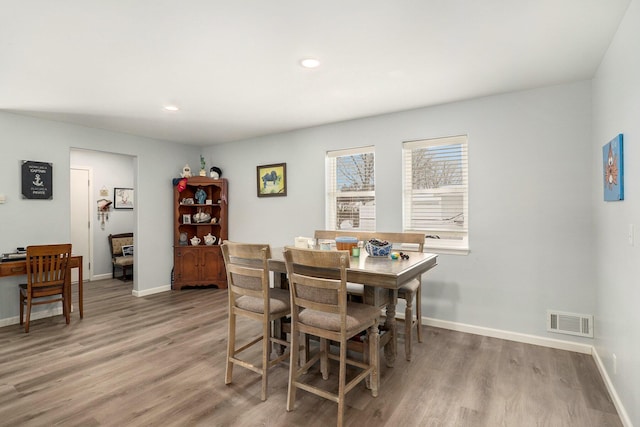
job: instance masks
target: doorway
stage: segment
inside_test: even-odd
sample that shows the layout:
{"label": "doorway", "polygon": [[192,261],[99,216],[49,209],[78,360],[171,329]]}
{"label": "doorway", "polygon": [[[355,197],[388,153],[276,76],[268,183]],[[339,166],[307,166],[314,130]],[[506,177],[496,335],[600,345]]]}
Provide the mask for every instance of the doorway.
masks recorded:
{"label": "doorway", "polygon": [[[129,189],[133,195],[136,171],[136,156],[85,149],[71,148],[70,153],[70,186],[71,236],[74,252],[83,257],[85,271],[84,280],[99,280],[112,278],[112,257],[108,239],[109,234],[135,232],[135,218],[134,209],[115,209],[116,189]],[[107,209],[99,211],[99,203],[112,202]],[[135,287],[133,282],[126,283]],[[87,171],[89,180],[87,184]]]}

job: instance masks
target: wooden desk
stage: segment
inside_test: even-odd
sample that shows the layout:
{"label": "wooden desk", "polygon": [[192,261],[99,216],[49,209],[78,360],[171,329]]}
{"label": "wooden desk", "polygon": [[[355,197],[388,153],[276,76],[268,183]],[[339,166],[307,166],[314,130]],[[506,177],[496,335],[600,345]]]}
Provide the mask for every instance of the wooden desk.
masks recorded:
{"label": "wooden desk", "polygon": [[[347,272],[347,281],[355,283],[360,283],[364,285],[364,299],[365,303],[386,309],[385,329],[389,332],[388,337],[381,339],[381,344],[385,344],[385,357],[387,366],[392,367],[397,354],[396,329],[396,324],[395,320],[398,288],[403,284],[425,273],[437,265],[437,254],[411,252],[409,260],[394,260],[389,257],[371,257],[363,250],[360,257],[351,257],[350,266]],[[272,257],[269,261],[269,267],[274,273],[275,286],[280,287],[286,282],[286,268],[283,253],[283,248],[275,248],[272,252]]]}
{"label": "wooden desk", "polygon": [[[0,277],[17,276],[26,275],[26,260],[17,260],[19,261],[0,262]],[[78,268],[78,282],[79,304],[79,308],[80,318],[83,318],[83,265],[82,256],[76,255],[71,255],[69,263],[71,268]],[[68,280],[69,291],[68,308],[71,309],[71,288],[70,284],[71,276]]]}

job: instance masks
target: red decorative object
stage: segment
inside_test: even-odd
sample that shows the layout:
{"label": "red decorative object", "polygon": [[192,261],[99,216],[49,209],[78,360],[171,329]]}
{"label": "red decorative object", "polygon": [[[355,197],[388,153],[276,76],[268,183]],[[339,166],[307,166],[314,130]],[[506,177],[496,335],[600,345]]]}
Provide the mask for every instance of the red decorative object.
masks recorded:
{"label": "red decorative object", "polygon": [[177,185],[178,192],[181,192],[186,188],[187,184],[187,178],[184,178],[180,180]]}

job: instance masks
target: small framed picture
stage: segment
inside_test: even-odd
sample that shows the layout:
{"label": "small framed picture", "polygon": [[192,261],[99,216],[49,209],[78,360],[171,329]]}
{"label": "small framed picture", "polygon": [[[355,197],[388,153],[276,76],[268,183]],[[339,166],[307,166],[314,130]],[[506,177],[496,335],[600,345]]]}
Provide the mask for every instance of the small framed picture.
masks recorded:
{"label": "small framed picture", "polygon": [[123,256],[134,255],[134,245],[123,245],[122,248],[122,252]]}
{"label": "small framed picture", "polygon": [[134,189],[130,188],[114,188],[114,194],[115,200],[114,205],[114,209],[134,209]]}
{"label": "small framed picture", "polygon": [[182,219],[183,217],[183,224],[191,224],[191,215],[187,214],[183,214]]}
{"label": "small framed picture", "polygon": [[275,164],[257,166],[257,197],[268,197],[285,196],[287,195],[286,172],[286,163],[281,163]]}
{"label": "small framed picture", "polygon": [[604,201],[619,201],[624,200],[624,196],[623,143],[623,134],[619,134],[609,142],[603,146],[602,150],[603,154],[604,195]]}

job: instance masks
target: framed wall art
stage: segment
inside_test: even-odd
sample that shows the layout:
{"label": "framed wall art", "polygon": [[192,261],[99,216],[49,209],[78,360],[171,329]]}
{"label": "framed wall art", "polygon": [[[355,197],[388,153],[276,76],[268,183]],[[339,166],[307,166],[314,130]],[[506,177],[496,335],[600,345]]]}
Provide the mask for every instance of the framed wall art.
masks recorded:
{"label": "framed wall art", "polygon": [[608,143],[603,146],[603,167],[604,189],[604,201],[617,201],[624,200],[623,150],[623,135],[619,134]]}
{"label": "framed wall art", "polygon": [[287,195],[286,172],[286,163],[274,164],[257,166],[257,197],[268,197],[285,196]]}
{"label": "framed wall art", "polygon": [[53,167],[52,163],[45,162],[31,161],[23,160],[21,166],[22,192],[22,198],[27,199],[39,199],[50,200],[53,198],[52,177],[52,171]]}
{"label": "framed wall art", "polygon": [[114,205],[114,209],[134,209],[134,190],[131,188],[114,188],[114,194],[115,200]]}

